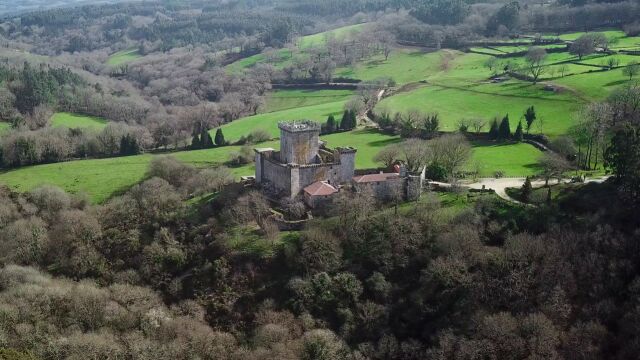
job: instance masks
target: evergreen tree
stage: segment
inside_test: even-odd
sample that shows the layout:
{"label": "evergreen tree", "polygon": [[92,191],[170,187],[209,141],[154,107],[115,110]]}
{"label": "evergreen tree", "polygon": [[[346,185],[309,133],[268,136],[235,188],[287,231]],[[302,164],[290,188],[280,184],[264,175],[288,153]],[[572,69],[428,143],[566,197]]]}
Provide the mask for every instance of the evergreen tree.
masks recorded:
{"label": "evergreen tree", "polygon": [[501,140],[506,140],[510,138],[511,137],[511,133],[509,120],[508,113],[502,120],[499,127],[498,135],[498,139]]}
{"label": "evergreen tree", "polygon": [[218,128],[215,135],[215,145],[221,147],[219,146],[224,146],[226,145],[226,141],[225,139],[221,128]]}
{"label": "evergreen tree", "polygon": [[202,145],[200,137],[198,133],[194,133],[192,140],[191,147],[193,149],[201,149],[202,147]]}
{"label": "evergreen tree", "polygon": [[528,107],[524,115],[527,126],[527,134],[529,134],[531,128],[533,123],[536,119],[536,114],[534,106]]}
{"label": "evergreen tree", "polygon": [[498,119],[494,119],[491,124],[491,125],[490,129],[488,133],[489,139],[494,140],[498,139],[499,133],[499,128],[497,120]]}
{"label": "evergreen tree", "polygon": [[533,190],[531,181],[530,181],[529,177],[527,177],[524,184],[523,185],[521,191],[521,201],[527,203],[525,202],[529,202],[530,198],[531,195]]}
{"label": "evergreen tree", "polygon": [[140,149],[136,139],[133,135],[127,134],[121,137],[120,146],[120,156],[136,155],[140,153]]}
{"label": "evergreen tree", "polygon": [[212,138],[209,132],[209,131],[204,128],[203,128],[200,135],[201,148],[203,149],[207,149],[212,148],[215,146]]}
{"label": "evergreen tree", "polygon": [[345,110],[342,117],[340,124],[340,129],[343,130],[349,130],[350,116],[350,112],[349,110]]}
{"label": "evergreen tree", "polygon": [[330,115],[327,120],[326,127],[326,132],[328,133],[332,133],[336,132],[336,124],[335,117],[332,115]]}
{"label": "evergreen tree", "polygon": [[350,130],[356,128],[357,126],[357,114],[355,110],[351,110],[353,111],[350,111]]}
{"label": "evergreen tree", "polygon": [[523,140],[523,129],[522,122],[520,121],[514,134],[514,140],[520,142],[524,141]]}

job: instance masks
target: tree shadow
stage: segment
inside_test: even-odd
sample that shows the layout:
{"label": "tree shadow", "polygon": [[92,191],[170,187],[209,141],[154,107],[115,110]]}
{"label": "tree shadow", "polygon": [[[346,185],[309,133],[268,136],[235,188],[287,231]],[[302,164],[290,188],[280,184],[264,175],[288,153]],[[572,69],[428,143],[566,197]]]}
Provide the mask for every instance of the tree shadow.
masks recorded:
{"label": "tree shadow", "polygon": [[604,84],[604,86],[608,87],[620,85],[624,84],[628,82],[628,80],[617,80],[619,81],[615,81]]}

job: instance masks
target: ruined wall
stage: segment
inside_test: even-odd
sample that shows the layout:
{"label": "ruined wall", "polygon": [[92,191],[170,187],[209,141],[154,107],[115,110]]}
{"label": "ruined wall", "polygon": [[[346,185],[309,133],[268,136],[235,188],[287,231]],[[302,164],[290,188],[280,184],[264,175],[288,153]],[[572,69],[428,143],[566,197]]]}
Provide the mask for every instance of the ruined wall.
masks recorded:
{"label": "ruined wall", "polygon": [[408,201],[417,201],[421,196],[426,176],[426,167],[423,167],[420,173],[415,175],[409,175],[407,179],[406,197]]}
{"label": "ruined wall", "polygon": [[314,183],[320,181],[327,181],[333,185],[338,185],[342,183],[341,178],[341,167],[337,164],[327,164],[325,165],[319,165],[303,166],[299,168],[299,173],[298,177],[299,185],[301,190]]}
{"label": "ruined wall", "polygon": [[396,200],[396,198],[403,199],[406,197],[406,179],[398,177],[394,178],[391,178],[386,181],[363,183],[354,183],[355,188],[359,191],[370,191],[374,197],[378,200],[385,202]]}
{"label": "ruined wall", "polygon": [[287,195],[291,195],[291,169],[286,166],[278,164],[274,161],[263,156],[261,160],[261,176],[262,180],[261,183],[268,183],[276,189],[283,192]]}

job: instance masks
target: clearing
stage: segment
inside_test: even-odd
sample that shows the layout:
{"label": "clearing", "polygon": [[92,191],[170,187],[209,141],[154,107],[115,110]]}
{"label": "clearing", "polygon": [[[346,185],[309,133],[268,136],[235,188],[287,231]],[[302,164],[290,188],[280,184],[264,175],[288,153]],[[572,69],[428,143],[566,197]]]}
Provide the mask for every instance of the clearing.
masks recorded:
{"label": "clearing", "polygon": [[112,66],[116,66],[124,64],[133,61],[142,57],[142,56],[137,48],[132,48],[120,51],[119,51],[109,56],[105,64]]}
{"label": "clearing", "polygon": [[108,124],[107,120],[103,118],[69,113],[64,112],[60,112],[53,115],[50,121],[51,127],[79,128],[83,128],[97,130],[102,130]]}

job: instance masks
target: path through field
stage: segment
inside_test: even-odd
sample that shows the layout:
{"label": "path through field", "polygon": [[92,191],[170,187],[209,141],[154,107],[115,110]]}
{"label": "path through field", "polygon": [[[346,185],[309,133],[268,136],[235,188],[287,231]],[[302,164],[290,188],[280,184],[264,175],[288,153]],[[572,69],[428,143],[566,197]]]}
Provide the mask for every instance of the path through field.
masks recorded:
{"label": "path through field", "polygon": [[[510,202],[525,205],[527,205],[509,196],[506,191],[507,188],[517,188],[522,187],[527,178],[483,178],[474,183],[462,184],[462,185],[471,189],[485,189],[494,190],[499,197]],[[585,179],[584,183],[601,183],[607,180],[611,176],[602,176],[604,177],[589,178]],[[532,181],[532,186],[535,188],[541,187],[545,185],[545,181],[541,180]],[[451,184],[434,182],[437,186],[446,187],[451,186]],[[562,183],[570,183],[572,179],[563,179]],[[558,183],[556,179],[549,183]]]}

